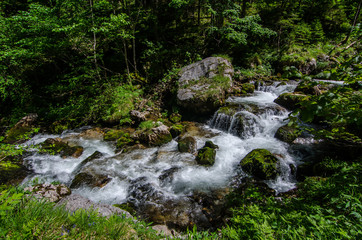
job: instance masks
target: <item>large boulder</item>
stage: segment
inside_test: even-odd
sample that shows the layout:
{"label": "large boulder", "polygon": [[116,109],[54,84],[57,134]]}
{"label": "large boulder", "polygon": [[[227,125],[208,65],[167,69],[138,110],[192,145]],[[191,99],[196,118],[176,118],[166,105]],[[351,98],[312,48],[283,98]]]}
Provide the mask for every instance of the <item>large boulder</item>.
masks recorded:
{"label": "large boulder", "polygon": [[254,176],[260,179],[265,180],[275,179],[278,173],[277,165],[278,159],[271,153],[268,150],[264,149],[254,149],[254,150],[247,154],[247,156],[242,159],[240,163],[240,164],[242,168],[245,172]]}
{"label": "large boulder", "polygon": [[226,90],[232,87],[232,78],[234,71],[230,62],[224,58],[218,57],[210,57],[203,60],[187,66],[182,69],[180,73],[181,76],[178,82],[179,87],[177,94],[177,104],[188,111],[199,114],[204,115],[212,113],[223,104],[226,96]]}

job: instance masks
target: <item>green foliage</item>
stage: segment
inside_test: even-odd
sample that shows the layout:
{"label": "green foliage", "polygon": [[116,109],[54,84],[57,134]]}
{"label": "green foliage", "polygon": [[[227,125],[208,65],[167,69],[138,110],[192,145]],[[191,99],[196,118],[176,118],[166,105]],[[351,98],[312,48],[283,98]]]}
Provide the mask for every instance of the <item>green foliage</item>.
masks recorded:
{"label": "green foliage", "polygon": [[144,121],[139,124],[138,128],[144,130],[149,130],[160,125],[159,124],[158,122],[151,121],[153,120],[147,120],[149,121]]}
{"label": "green foliage", "polygon": [[361,237],[361,211],[362,206],[361,202],[362,192],[359,186],[361,169],[360,164],[350,166],[328,179],[318,178],[308,178],[305,182],[300,185],[300,189],[296,192],[296,196],[290,197],[286,196],[277,198],[263,194],[260,190],[250,187],[240,196],[233,196],[239,200],[233,202],[234,206],[233,216],[228,226],[222,229],[223,237],[229,239],[313,239],[317,238],[322,239],[353,239]]}
{"label": "green foliage", "polygon": [[21,189],[12,188],[2,192],[0,196],[0,237],[3,239],[133,239],[137,238],[148,239],[161,239],[161,236],[156,235],[155,231],[148,227],[148,225],[141,221],[136,222],[130,219],[115,215],[108,217],[99,216],[96,211],[91,211],[79,210],[72,213],[67,212],[63,207],[54,207],[53,203],[37,200],[33,198],[28,198]]}

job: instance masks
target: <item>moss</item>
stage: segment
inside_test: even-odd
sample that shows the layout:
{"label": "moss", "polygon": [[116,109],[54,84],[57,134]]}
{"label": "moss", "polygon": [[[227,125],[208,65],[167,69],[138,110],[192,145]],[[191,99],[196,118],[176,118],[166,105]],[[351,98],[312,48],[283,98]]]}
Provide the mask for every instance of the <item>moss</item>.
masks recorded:
{"label": "moss", "polygon": [[274,179],[277,175],[278,173],[277,169],[277,165],[278,159],[266,149],[256,149],[247,154],[247,155],[241,162],[240,164],[243,170],[249,174],[254,175],[254,176],[264,180]]}
{"label": "moss", "polygon": [[300,133],[296,128],[286,125],[281,127],[277,130],[277,131],[275,135],[275,139],[276,138],[280,140],[288,143],[292,143],[300,134]]}
{"label": "moss", "polygon": [[178,150],[181,152],[187,152],[191,153],[195,152],[196,148],[196,142],[195,138],[191,137],[190,135],[179,140],[178,145]]}
{"label": "moss", "polygon": [[177,123],[181,121],[182,116],[178,113],[172,113],[170,117],[169,118],[170,121],[174,123]]}
{"label": "moss", "polygon": [[205,148],[200,149],[196,158],[196,162],[201,165],[207,166],[211,166],[214,164],[216,155],[216,150],[212,148],[208,147],[203,147]]}
{"label": "moss", "polygon": [[182,132],[183,134],[185,130],[185,126],[182,124],[176,124],[172,126],[171,125],[170,132],[171,134],[173,138],[174,138],[182,134]]}
{"label": "moss", "polygon": [[278,98],[274,100],[274,102],[288,109],[288,110],[292,110],[296,109],[299,105],[300,102],[308,100],[310,98],[307,96],[302,94],[290,93],[282,93]]}
{"label": "moss", "polygon": [[168,134],[159,134],[156,139],[151,142],[150,141],[150,145],[155,146],[160,146],[171,141],[172,141],[172,136],[169,132]]}
{"label": "moss", "polygon": [[30,127],[12,127],[7,133],[6,137],[3,142],[6,143],[13,143],[19,140],[23,140],[25,139],[34,132],[34,128]]}
{"label": "moss", "polygon": [[66,142],[64,142],[60,139],[55,139],[49,138],[41,144],[42,150],[42,152],[46,152],[55,154],[59,154],[63,157],[67,157],[71,156],[76,158],[83,154],[83,147],[79,146],[75,146],[73,147],[69,146]]}
{"label": "moss", "polygon": [[124,133],[123,137],[122,135],[118,140],[117,138],[117,142],[116,144],[117,150],[124,148],[126,146],[128,146],[132,144],[133,142],[134,144],[134,139],[132,139],[129,133]]}
{"label": "moss", "polygon": [[111,130],[105,133],[104,138],[105,141],[114,141],[122,137],[122,136],[126,133],[122,130],[111,129]]}
{"label": "moss", "polygon": [[239,111],[239,106],[235,105],[233,105],[229,106],[221,107],[218,111],[218,113],[220,113],[230,116],[232,116]]}
{"label": "moss", "polygon": [[251,83],[245,83],[241,85],[241,92],[242,94],[253,93],[255,90],[255,85]]}
{"label": "moss", "polygon": [[151,129],[160,125],[158,123],[151,120],[147,120],[149,121],[144,121],[140,123],[138,128],[141,129],[147,129],[145,130]]}
{"label": "moss", "polygon": [[114,204],[113,206],[126,211],[130,213],[130,214],[134,216],[135,214],[136,216],[136,210],[135,210],[133,205],[127,202],[127,203],[118,204]]}

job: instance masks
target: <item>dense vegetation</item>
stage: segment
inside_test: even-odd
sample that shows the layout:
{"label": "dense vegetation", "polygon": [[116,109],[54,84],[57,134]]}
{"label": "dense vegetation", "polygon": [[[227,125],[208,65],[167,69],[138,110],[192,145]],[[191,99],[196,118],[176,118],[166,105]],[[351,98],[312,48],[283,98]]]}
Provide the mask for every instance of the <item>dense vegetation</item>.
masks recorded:
{"label": "dense vegetation", "polygon": [[[87,124],[96,124],[104,126],[130,125],[130,110],[151,107],[163,113],[163,117],[179,111],[172,96],[178,72],[182,66],[212,55],[224,56],[232,60],[236,72],[234,81],[245,82],[250,80],[289,79],[305,79],[299,87],[307,94],[318,84],[312,78],[343,80],[346,85],[318,94],[312,94],[291,113],[289,125],[311,133],[316,137],[334,144],[337,154],[326,156],[316,163],[323,170],[299,183],[298,189],[276,197],[261,186],[251,184],[228,195],[231,216],[226,225],[216,232],[198,232],[196,227],[187,234],[190,239],[356,239],[362,238],[362,195],[360,182],[361,172],[362,119],[361,10],[362,1],[350,0],[285,0],[281,1],[269,0],[161,0],[157,1],[143,0],[91,0],[87,1],[69,0],[1,0],[0,8],[0,166],[12,165],[2,160],[23,154],[24,150],[4,141],[5,131],[28,113],[35,112],[39,115],[41,126],[55,132]],[[90,212],[78,212],[72,215],[47,203],[24,198],[24,191],[15,187],[0,193],[0,236],[9,239],[103,238],[108,239],[130,238],[159,239],[143,222],[135,223],[117,216],[107,219],[101,218]],[[146,129],[154,123],[145,121],[139,126]],[[29,137],[29,132],[20,138]]]}
{"label": "dense vegetation", "polygon": [[[5,0],[0,2],[0,80],[1,108],[0,113],[5,124],[13,123],[26,113],[37,112],[46,122],[65,121],[74,125],[80,125],[84,123],[106,122],[117,123],[123,118],[126,123],[129,110],[138,106],[141,93],[148,90],[152,84],[171,79],[178,69],[186,64],[214,54],[230,55],[241,76],[257,77],[275,75],[293,77],[292,70],[316,74],[357,53],[361,36],[360,23],[360,14],[361,2],[352,0],[334,1],[312,1],[308,0],[292,1],[255,0],[251,1],[178,0],[166,1],[130,1],[100,0],[80,1],[70,0],[62,1],[26,0],[9,1]],[[312,58],[317,59],[317,67],[312,71],[308,69],[307,64]],[[124,105],[119,113],[119,106]],[[154,100],[163,96],[155,96]]]}

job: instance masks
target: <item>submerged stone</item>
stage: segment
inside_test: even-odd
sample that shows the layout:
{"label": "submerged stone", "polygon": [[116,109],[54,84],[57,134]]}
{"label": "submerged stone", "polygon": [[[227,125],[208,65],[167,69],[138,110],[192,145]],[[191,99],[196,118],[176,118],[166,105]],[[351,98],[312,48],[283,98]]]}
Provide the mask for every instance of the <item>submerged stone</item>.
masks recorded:
{"label": "submerged stone", "polygon": [[278,173],[277,165],[278,159],[271,153],[268,150],[264,149],[255,149],[249,153],[241,160],[240,164],[242,168],[245,172],[263,180],[266,180],[275,179]]}

